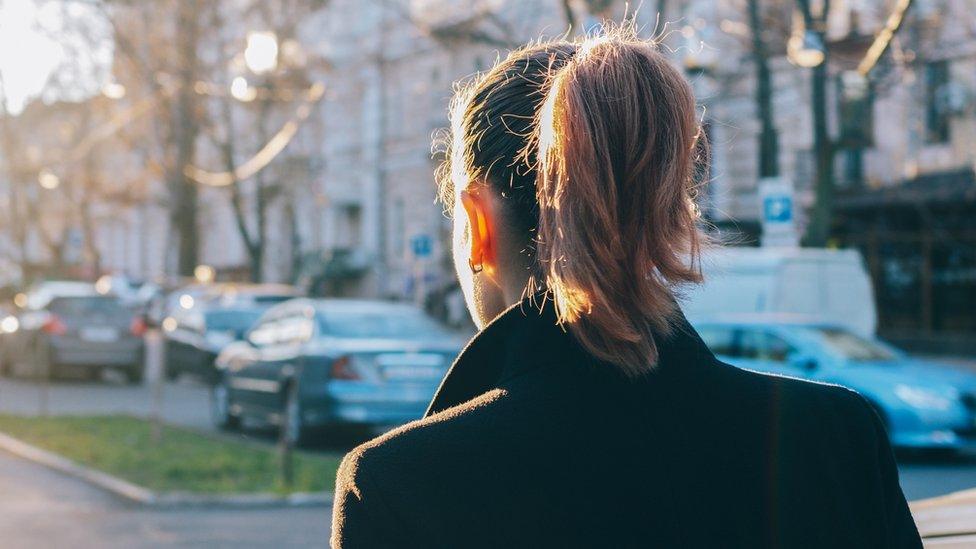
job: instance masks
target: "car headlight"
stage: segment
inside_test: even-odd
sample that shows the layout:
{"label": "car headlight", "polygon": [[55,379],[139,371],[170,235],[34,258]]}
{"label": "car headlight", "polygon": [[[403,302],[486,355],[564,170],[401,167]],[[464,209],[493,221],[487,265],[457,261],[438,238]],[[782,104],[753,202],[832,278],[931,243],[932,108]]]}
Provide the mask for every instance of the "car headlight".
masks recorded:
{"label": "car headlight", "polygon": [[894,390],[895,395],[904,402],[910,406],[920,409],[938,410],[942,411],[947,410],[952,406],[952,399],[944,395],[930,389],[906,385],[897,385]]}

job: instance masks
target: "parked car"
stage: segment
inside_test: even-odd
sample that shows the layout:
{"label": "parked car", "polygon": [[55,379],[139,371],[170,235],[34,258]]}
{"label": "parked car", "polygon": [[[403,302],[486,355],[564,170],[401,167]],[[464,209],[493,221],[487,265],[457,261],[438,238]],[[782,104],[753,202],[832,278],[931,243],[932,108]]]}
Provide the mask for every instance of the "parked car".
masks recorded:
{"label": "parked car", "polygon": [[85,296],[97,295],[94,285],[88,282],[68,280],[52,280],[41,282],[31,287],[24,297],[23,309],[27,311],[42,311],[54,297]]}
{"label": "parked car", "polygon": [[250,304],[264,306],[269,306],[299,297],[303,297],[304,293],[297,287],[285,284],[267,283],[218,283],[209,286],[203,293],[201,297],[204,301],[218,301],[228,304]]}
{"label": "parked car", "polygon": [[218,357],[217,366],[222,373],[212,390],[212,412],[215,423],[222,428],[237,427],[244,416],[280,425],[291,442],[305,444],[316,428],[342,425],[381,428],[420,418],[443,376],[461,348],[460,339],[414,306],[373,301],[296,299],[276,306],[267,311],[242,341],[228,346]]}
{"label": "parked car", "polygon": [[164,352],[164,372],[166,377],[172,380],[185,373],[195,375],[209,382],[215,381],[217,372],[214,365],[214,361],[222,349],[229,344],[242,338],[250,327],[269,306],[261,304],[233,304],[229,305],[219,302],[204,302],[187,309],[175,312],[163,332]]}
{"label": "parked car", "polygon": [[844,327],[794,319],[740,319],[697,322],[696,327],[705,342],[720,359],[738,367],[839,385],[856,390],[873,405],[886,425],[893,445],[897,447],[932,449],[957,449],[976,448],[976,375],[944,366],[911,358],[899,350],[876,339],[861,336]]}
{"label": "parked car", "polygon": [[195,283],[177,288],[163,295],[158,296],[148,307],[147,320],[151,325],[162,326],[170,318],[169,324],[172,328],[176,316],[198,304],[219,301],[227,306],[238,305],[268,306],[302,296],[302,292],[297,287],[281,284],[221,283],[211,283],[207,284]]}
{"label": "parked car", "polygon": [[28,307],[15,317],[17,322],[4,320],[9,325],[3,329],[2,344],[2,369],[4,373],[26,373],[33,376],[56,376],[70,372],[81,372],[92,377],[107,369],[121,370],[131,383],[142,382],[144,374],[144,351],[143,334],[146,328],[141,318],[132,308],[127,307],[115,296],[99,295],[93,291],[85,295],[72,295],[83,293],[75,286],[64,295],[59,295],[48,286],[43,297],[28,296]]}
{"label": "parked car", "polygon": [[866,337],[874,336],[877,323],[876,308],[870,279],[859,251],[803,248],[719,248],[706,254],[702,257],[703,284],[688,288],[681,307],[691,321],[720,314],[794,314],[826,323],[844,326]]}
{"label": "parked car", "polygon": [[46,307],[55,297],[91,296],[98,295],[93,284],[81,281],[63,280],[52,280],[36,283],[24,293],[17,294],[13,300],[15,307],[11,310],[6,310],[0,324],[0,373],[10,373],[12,364],[10,359],[21,353],[26,340],[25,333],[38,330],[43,324],[47,316]]}

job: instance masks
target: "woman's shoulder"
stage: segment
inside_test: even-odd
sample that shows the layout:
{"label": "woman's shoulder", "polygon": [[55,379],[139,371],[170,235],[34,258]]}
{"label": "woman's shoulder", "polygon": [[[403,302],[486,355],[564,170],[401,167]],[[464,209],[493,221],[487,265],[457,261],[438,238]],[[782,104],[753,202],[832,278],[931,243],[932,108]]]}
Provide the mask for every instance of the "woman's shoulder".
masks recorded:
{"label": "woman's shoulder", "polygon": [[399,478],[406,473],[417,475],[416,465],[423,465],[422,470],[431,470],[434,462],[451,459],[450,453],[464,454],[467,450],[467,441],[475,442],[480,436],[476,426],[484,423],[487,418],[496,417],[506,406],[507,391],[499,389],[493,389],[467,402],[401,426],[358,446],[347,454],[340,469],[339,484],[345,478],[352,480],[350,475],[367,470],[369,475]]}
{"label": "woman's shoulder", "polygon": [[801,428],[804,424],[814,426],[820,431],[831,431],[842,430],[846,433],[858,432],[872,439],[886,435],[879,416],[868,400],[855,390],[836,384],[738,368],[720,362],[715,385],[721,391],[760,401],[776,419],[787,421],[795,428]]}

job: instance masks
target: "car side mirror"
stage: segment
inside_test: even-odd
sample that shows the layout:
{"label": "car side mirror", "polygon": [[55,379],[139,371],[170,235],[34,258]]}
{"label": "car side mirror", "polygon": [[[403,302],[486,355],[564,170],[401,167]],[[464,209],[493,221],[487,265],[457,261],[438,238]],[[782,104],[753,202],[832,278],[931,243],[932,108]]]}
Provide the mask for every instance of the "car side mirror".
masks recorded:
{"label": "car side mirror", "polygon": [[815,357],[802,353],[792,353],[788,358],[788,363],[791,368],[804,371],[812,371],[817,369],[819,365]]}

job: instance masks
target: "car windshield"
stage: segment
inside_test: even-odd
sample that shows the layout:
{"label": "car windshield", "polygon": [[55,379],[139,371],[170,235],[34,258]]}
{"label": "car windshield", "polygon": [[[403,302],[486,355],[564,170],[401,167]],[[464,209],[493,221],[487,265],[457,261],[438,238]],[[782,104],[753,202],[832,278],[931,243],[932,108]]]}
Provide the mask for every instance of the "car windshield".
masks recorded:
{"label": "car windshield", "polygon": [[222,309],[210,311],[206,313],[206,325],[208,330],[217,331],[228,331],[243,332],[252,326],[264,311],[260,309]]}
{"label": "car windshield", "polygon": [[829,350],[849,360],[856,361],[884,361],[893,360],[898,357],[889,349],[875,342],[839,328],[817,328],[813,331],[818,333]]}
{"label": "car windshield", "polygon": [[346,338],[412,339],[419,339],[443,336],[446,332],[438,323],[418,311],[329,312],[320,317],[320,325],[323,332],[331,336]]}
{"label": "car windshield", "polygon": [[88,297],[64,297],[54,298],[47,307],[50,312],[67,317],[79,317],[100,316],[121,314],[127,312],[118,299],[111,297],[92,296]]}

